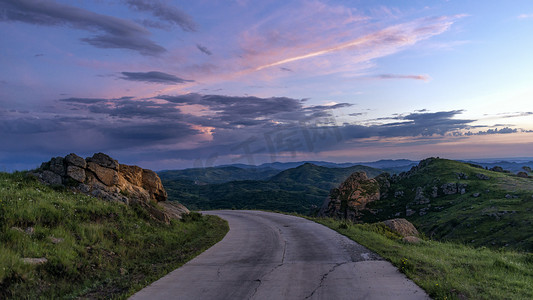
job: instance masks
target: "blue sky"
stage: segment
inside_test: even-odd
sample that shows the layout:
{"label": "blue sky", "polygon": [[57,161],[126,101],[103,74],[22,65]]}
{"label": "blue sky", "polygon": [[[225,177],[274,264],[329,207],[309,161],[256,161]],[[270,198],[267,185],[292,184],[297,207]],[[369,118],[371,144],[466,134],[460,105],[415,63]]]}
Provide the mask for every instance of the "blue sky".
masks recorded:
{"label": "blue sky", "polygon": [[88,156],[95,152],[105,152],[124,162],[155,169],[168,169],[234,163],[257,163],[294,160],[365,161],[387,158],[422,159],[431,155],[458,159],[496,157],[529,157],[533,149],[533,109],[530,103],[533,95],[533,2],[522,1],[179,1],[124,0],[120,1],[0,1],[0,169],[7,170],[34,168],[50,157],[73,152]]}

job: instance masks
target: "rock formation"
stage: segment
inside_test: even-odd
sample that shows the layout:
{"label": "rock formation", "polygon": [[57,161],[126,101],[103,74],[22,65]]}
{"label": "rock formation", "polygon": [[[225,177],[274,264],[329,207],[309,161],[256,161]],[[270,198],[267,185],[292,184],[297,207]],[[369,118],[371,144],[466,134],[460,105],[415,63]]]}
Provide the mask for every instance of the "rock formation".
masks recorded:
{"label": "rock formation", "polygon": [[319,215],[355,220],[366,207],[369,202],[379,200],[380,196],[380,185],[376,179],[372,179],[367,177],[366,173],[362,172],[357,172],[352,174],[337,188],[335,188],[330,191],[330,195],[326,200],[319,213]]}
{"label": "rock formation", "polygon": [[397,233],[403,237],[412,236],[417,236],[420,234],[419,233],[412,223],[403,218],[395,218],[397,219],[392,219],[381,222],[384,224],[392,230],[392,231]]}
{"label": "rock formation", "polygon": [[40,168],[31,172],[35,176],[43,183],[49,185],[61,185],[69,188],[75,192],[82,193],[106,200],[122,202],[126,204],[138,203],[149,211],[151,215],[160,220],[167,222],[172,217],[178,217],[183,213],[189,213],[183,205],[175,203],[170,206],[174,210],[170,213],[164,212],[154,207],[150,202],[162,202],[167,200],[167,194],[158,175],[153,171],[135,166],[121,164],[104,153],[97,153],[85,159],[72,153],[64,157],[56,157],[42,164]]}
{"label": "rock formation", "polygon": [[525,178],[529,178],[528,174],[525,172],[521,171],[517,173],[517,176],[520,177]]}

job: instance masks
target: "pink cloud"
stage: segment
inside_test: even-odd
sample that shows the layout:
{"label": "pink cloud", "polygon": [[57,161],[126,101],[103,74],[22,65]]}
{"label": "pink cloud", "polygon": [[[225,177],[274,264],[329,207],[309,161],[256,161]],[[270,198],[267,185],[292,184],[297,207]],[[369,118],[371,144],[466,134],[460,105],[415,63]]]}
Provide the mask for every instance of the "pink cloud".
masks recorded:
{"label": "pink cloud", "polygon": [[521,15],[517,16],[518,19],[522,19],[533,18],[533,14],[519,14]]}
{"label": "pink cloud", "polygon": [[418,75],[411,75],[393,74],[381,74],[374,77],[372,78],[383,79],[410,79],[417,80],[428,81],[431,79],[429,75],[424,74]]}
{"label": "pink cloud", "polygon": [[[345,77],[361,76],[362,72],[375,66],[375,59],[394,54],[419,42],[440,34],[448,30],[462,15],[423,18],[408,22],[401,23],[382,28],[383,24],[371,23],[371,18],[357,14],[350,10],[334,9],[318,11],[311,7],[295,20],[283,20],[278,24],[272,24],[277,18],[272,16],[266,21],[260,22],[255,26],[241,34],[240,43],[244,53],[238,63],[242,68],[237,76],[246,75],[251,78],[270,81],[293,76],[314,76],[336,74]],[[410,74],[389,76],[386,79],[397,78],[420,80],[426,81],[430,79],[429,75]],[[289,68],[295,72],[280,72],[280,68]],[[316,19],[320,19],[321,26],[316,25]]]}

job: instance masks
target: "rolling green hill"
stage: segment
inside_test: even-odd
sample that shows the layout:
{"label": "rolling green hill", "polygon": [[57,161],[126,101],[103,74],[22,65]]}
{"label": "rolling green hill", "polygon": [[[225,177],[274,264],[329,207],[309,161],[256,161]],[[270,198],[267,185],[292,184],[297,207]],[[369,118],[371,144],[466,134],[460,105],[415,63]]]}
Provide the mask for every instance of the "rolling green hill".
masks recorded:
{"label": "rolling green hill", "polygon": [[358,171],[364,171],[368,177],[375,177],[383,172],[374,168],[359,165],[345,168],[333,168],[318,166],[310,163],[306,163],[298,167],[286,170],[272,177],[269,181],[281,184],[287,185],[287,186],[300,184],[305,185],[310,185],[320,189],[329,190],[343,181],[351,174]]}
{"label": "rolling green hill", "polygon": [[241,168],[233,166],[226,166],[222,167],[197,168],[181,170],[167,170],[158,172],[159,176],[168,180],[175,180],[192,181],[198,184],[214,184],[242,180],[265,180],[279,173],[279,170],[271,168]]}
{"label": "rolling green hill", "polygon": [[533,178],[522,178],[512,174],[489,171],[476,165],[443,159],[433,158],[422,161],[418,167],[408,172],[390,178],[390,187],[383,198],[369,204],[361,220],[368,222],[373,222],[398,217],[404,217],[415,224],[428,238],[461,242],[472,246],[505,247],[533,251]]}
{"label": "rolling green hill", "polygon": [[252,180],[234,181],[216,184],[195,184],[193,180],[181,179],[173,179],[164,172],[159,173],[170,200],[178,200],[190,209],[256,209],[275,210],[307,214],[321,205],[328,194],[330,189],[338,185],[352,173],[358,171],[366,171],[370,177],[378,175],[382,171],[364,166],[355,166],[347,168],[326,168],[307,163],[298,167],[283,171],[268,180]]}

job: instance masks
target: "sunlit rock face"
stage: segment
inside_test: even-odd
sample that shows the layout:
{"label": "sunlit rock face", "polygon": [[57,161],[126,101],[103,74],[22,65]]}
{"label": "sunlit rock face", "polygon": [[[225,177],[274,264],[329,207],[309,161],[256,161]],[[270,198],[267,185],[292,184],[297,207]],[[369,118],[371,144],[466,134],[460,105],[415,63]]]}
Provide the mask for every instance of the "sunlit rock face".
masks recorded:
{"label": "sunlit rock face", "polygon": [[380,185],[377,179],[367,177],[366,173],[362,172],[357,172],[352,174],[337,188],[332,189],[328,198],[321,209],[320,215],[355,220],[359,215],[361,210],[365,209],[367,204],[380,199]]}
{"label": "sunlit rock face", "polygon": [[56,157],[47,162],[43,163],[40,168],[32,172],[39,180],[48,185],[62,185],[68,187],[74,191],[83,193],[107,200],[124,202],[128,204],[130,201],[147,203],[151,201],[161,202],[167,200],[167,194],[158,175],[154,171],[124,164],[120,164],[115,160],[109,156],[103,153],[97,153],[90,157],[84,159],[72,153],[64,157]]}

